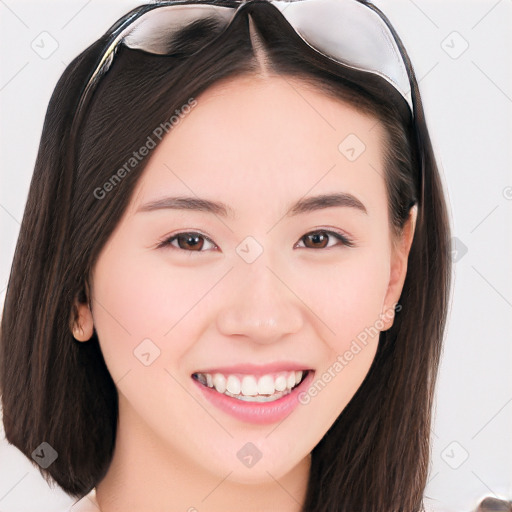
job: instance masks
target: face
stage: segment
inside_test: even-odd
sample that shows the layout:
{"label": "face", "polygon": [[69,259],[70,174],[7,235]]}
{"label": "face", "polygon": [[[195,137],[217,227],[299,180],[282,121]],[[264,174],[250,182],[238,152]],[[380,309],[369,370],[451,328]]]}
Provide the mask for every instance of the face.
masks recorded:
{"label": "face", "polygon": [[[119,394],[119,432],[134,445],[143,445],[149,458],[163,452],[168,459],[213,474],[220,480],[230,471],[233,482],[256,483],[283,476],[305,460],[359,388],[374,359],[380,331],[391,327],[393,310],[402,289],[413,226],[397,241],[391,236],[383,162],[383,129],[376,120],[302,82],[293,79],[244,77],[214,86],[196,98],[197,102],[154,150],[120,223],[99,256],[91,277],[92,315],[85,305],[79,306],[82,323],[94,323],[104,357]],[[172,202],[176,197],[193,199],[196,203]],[[221,204],[207,209],[198,199]],[[311,200],[319,196],[334,196],[328,200]]]}

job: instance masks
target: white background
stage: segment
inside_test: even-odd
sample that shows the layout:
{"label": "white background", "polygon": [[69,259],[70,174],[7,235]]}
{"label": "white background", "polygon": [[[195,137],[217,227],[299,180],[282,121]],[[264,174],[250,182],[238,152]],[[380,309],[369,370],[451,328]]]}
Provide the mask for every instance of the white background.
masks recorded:
{"label": "white background", "polygon": [[[437,394],[430,477],[426,493],[430,509],[438,511],[471,511],[485,495],[512,500],[512,325],[511,230],[512,206],[511,137],[512,87],[511,78],[512,32],[512,0],[374,0],[393,22],[413,61],[423,97],[428,122],[450,204],[455,249],[455,284]],[[70,60],[105,31],[119,16],[140,3],[132,0],[72,0],[48,2],[0,0],[0,141],[1,161],[0,212],[1,240],[0,265],[0,300],[3,304],[13,253],[35,160],[46,107],[57,80]],[[58,489],[50,489],[34,466],[18,450],[6,443],[0,428],[0,512],[34,511],[36,503],[38,512],[64,510],[73,500]]]}

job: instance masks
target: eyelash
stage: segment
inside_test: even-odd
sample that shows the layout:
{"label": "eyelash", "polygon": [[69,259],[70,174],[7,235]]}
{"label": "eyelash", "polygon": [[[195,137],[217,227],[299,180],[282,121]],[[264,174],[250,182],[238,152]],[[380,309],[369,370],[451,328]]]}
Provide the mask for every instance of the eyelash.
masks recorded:
{"label": "eyelash", "polygon": [[[209,242],[217,248],[216,244],[208,237],[198,232],[185,232],[187,231],[175,234],[159,243],[157,248],[169,247],[169,248],[191,253],[208,252],[204,250],[195,251],[184,249],[172,245],[173,242],[183,235],[194,236],[199,236]],[[350,247],[354,247],[353,241],[346,236],[336,232],[324,229],[321,229],[309,232],[302,236],[299,241],[300,242],[308,236],[319,234],[326,234],[340,241],[342,246]],[[318,250],[332,248],[328,246],[323,248],[316,248],[318,249],[303,247],[307,249]]]}

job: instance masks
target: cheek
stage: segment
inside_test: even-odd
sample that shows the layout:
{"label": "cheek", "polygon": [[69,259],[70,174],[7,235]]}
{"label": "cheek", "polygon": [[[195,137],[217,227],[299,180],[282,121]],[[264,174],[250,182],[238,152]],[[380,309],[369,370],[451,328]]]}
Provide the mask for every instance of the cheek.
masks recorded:
{"label": "cheek", "polygon": [[359,251],[355,257],[350,256],[335,266],[317,268],[314,274],[309,274],[318,285],[302,292],[307,296],[306,302],[320,318],[323,326],[322,336],[328,349],[328,354],[321,367],[317,368],[313,383],[301,398],[301,402],[307,408],[315,409],[322,427],[326,431],[345,408],[361,385],[371,366],[377,351],[380,331],[380,313],[389,280],[389,266],[386,261],[386,257],[375,258],[375,250]]}
{"label": "cheek", "polygon": [[93,274],[94,291],[93,313],[95,326],[105,359],[112,373],[120,373],[134,366],[135,359],[140,351],[150,352],[152,357],[159,356],[155,360],[156,366],[172,363],[180,358],[194,341],[194,332],[183,332],[184,325],[186,330],[201,322],[191,322],[188,315],[192,314],[196,317],[201,308],[195,306],[214,284],[218,277],[211,272],[207,275],[202,276],[203,270],[194,269],[193,276],[183,268],[173,268],[162,259],[157,262],[155,258],[149,259],[147,253],[132,253],[112,247],[100,256]]}
{"label": "cheek", "polygon": [[359,248],[333,263],[317,264],[305,263],[303,267],[298,269],[298,275],[303,274],[307,279],[301,280],[298,294],[319,318],[326,329],[322,331],[322,336],[337,353],[345,351],[350,342],[368,328],[380,325],[379,321],[382,305],[389,281],[389,265],[385,255],[380,258],[375,257],[376,250]]}

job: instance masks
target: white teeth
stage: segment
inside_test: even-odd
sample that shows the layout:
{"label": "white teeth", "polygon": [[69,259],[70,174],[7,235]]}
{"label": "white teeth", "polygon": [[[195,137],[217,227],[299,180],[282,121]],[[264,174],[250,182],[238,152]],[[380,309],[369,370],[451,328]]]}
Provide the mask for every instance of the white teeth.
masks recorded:
{"label": "white teeth", "polygon": [[218,392],[223,394],[226,390],[226,378],[221,374],[217,373],[213,375],[213,385]]}
{"label": "white teeth", "polygon": [[253,402],[271,402],[277,400],[283,396],[291,392],[288,390],[282,392],[278,392],[269,396],[265,395],[248,396],[240,395],[242,394],[237,395],[233,395],[226,391],[225,394],[232,397],[242,401]]}
{"label": "white teeth", "polygon": [[240,383],[240,379],[239,378],[234,376],[235,375],[230,375],[226,383],[226,388],[231,394],[236,395],[240,394],[242,387]]}
{"label": "white teeth", "polygon": [[276,400],[288,393],[299,383],[306,373],[300,370],[294,371],[282,372],[277,375],[271,374],[264,375],[258,378],[252,375],[246,375],[241,379],[235,375],[228,375],[227,377],[220,373],[211,374],[205,373],[198,373],[194,374],[198,381],[207,387],[214,388],[218,392],[237,398],[241,400],[263,402]]}
{"label": "white teeth", "polygon": [[262,395],[266,394],[267,395],[271,395],[275,393],[274,378],[270,375],[265,375],[261,377],[260,377],[258,381],[258,394]]}
{"label": "white teeth", "polygon": [[258,384],[255,377],[251,376],[244,376],[242,382],[241,387],[241,391],[243,395],[250,396],[256,396],[259,392]]}
{"label": "white teeth", "polygon": [[240,381],[236,376],[230,375],[229,374],[227,381],[226,387],[229,392],[234,395],[239,394],[241,390],[241,385]]}
{"label": "white teeth", "polygon": [[275,380],[275,390],[278,391],[283,391],[287,386],[287,380],[285,376],[281,375],[279,375]]}

